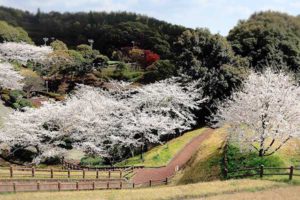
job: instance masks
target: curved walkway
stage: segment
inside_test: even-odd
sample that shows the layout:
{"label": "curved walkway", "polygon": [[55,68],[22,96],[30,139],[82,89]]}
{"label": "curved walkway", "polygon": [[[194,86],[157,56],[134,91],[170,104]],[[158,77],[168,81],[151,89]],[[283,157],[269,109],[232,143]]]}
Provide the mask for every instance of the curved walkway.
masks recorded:
{"label": "curved walkway", "polygon": [[133,178],[133,182],[136,184],[148,183],[151,180],[163,180],[175,174],[176,170],[176,169],[180,169],[183,165],[187,163],[190,158],[196,153],[201,143],[210,136],[213,131],[213,129],[208,128],[208,129],[188,143],[169,163],[166,167],[156,168],[148,168],[138,169],[134,170],[135,175]]}

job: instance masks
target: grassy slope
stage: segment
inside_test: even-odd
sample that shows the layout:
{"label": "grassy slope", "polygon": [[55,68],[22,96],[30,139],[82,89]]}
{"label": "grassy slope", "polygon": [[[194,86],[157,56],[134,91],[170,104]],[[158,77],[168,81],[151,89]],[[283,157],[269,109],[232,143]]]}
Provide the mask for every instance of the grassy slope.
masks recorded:
{"label": "grassy slope", "polygon": [[225,128],[221,128],[223,129],[218,129],[206,140],[201,144],[198,151],[187,164],[186,168],[177,175],[175,179],[178,184],[182,184],[193,183],[201,181],[207,181],[216,180],[220,178],[221,169],[220,168],[220,161],[222,156],[223,150],[224,140],[226,136],[226,132]]}
{"label": "grassy slope", "polygon": [[66,199],[71,200],[92,200],[96,199],[123,200],[127,199],[130,200],[147,200],[170,199],[179,199],[198,198],[218,195],[226,193],[230,193],[246,191],[256,191],[287,186],[289,184],[268,181],[254,180],[240,180],[220,181],[204,183],[193,184],[177,186],[166,186],[149,188],[141,189],[119,190],[93,191],[67,192],[48,192],[32,193],[0,194],[0,200],[14,200],[18,199],[27,200],[49,200],[47,199],[56,200]]}
{"label": "grassy slope", "polygon": [[[176,175],[175,179],[177,184],[184,184],[197,182],[202,181],[209,181],[213,180],[220,179],[221,171],[220,164],[222,157],[224,140],[227,134],[226,128],[225,127],[216,130],[212,136],[202,143],[199,149],[197,154],[189,161],[186,168]],[[283,163],[282,167],[287,167],[293,165],[298,167],[300,166],[300,162],[295,162],[300,159],[299,149],[300,145],[300,140],[294,139],[286,144],[283,148],[276,153],[276,154]],[[270,180],[287,181],[289,176],[285,175],[283,176],[267,176],[263,179]],[[300,177],[294,177],[294,182],[300,183]],[[280,172],[284,173],[288,173],[288,169]],[[296,171],[297,174],[300,174],[300,171]]]}
{"label": "grassy slope", "polygon": [[144,154],[144,162],[140,159],[140,155],[130,158],[122,162],[117,164],[116,166],[130,165],[143,165],[151,167],[163,166],[168,164],[168,163],[185,145],[194,138],[204,132],[205,128],[201,128],[193,131],[188,132],[181,136],[166,143],[166,144],[158,146],[152,149]]}

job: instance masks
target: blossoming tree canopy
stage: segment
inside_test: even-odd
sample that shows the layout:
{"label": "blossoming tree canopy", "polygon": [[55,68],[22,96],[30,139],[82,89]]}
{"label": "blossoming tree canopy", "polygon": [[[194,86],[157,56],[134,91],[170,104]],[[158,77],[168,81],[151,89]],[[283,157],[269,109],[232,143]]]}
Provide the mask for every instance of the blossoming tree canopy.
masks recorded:
{"label": "blossoming tree canopy", "polygon": [[22,89],[24,85],[21,80],[25,79],[16,71],[14,69],[13,65],[10,64],[5,62],[3,63],[0,62],[0,88],[17,89]]}
{"label": "blossoming tree canopy", "polygon": [[46,59],[49,54],[53,51],[51,47],[47,46],[41,46],[41,47],[21,42],[22,43],[8,42],[3,42],[5,43],[0,43],[0,58],[7,61],[11,60],[15,60],[21,62],[19,63],[25,64],[29,61],[38,62],[36,63],[42,62]]}
{"label": "blossoming tree canopy", "polygon": [[188,130],[195,122],[191,109],[198,109],[201,102],[205,100],[197,90],[193,88],[195,84],[193,83],[187,86],[181,86],[176,79],[171,79],[139,87],[134,87],[127,84],[116,82],[111,83],[116,86],[107,91],[99,88],[79,85],[75,93],[63,102],[48,102],[38,109],[28,108],[25,113],[16,111],[9,116],[0,136],[0,141],[8,144],[12,147],[17,146],[25,148],[28,147],[35,147],[38,153],[35,162],[40,162],[41,159],[61,154],[65,149],[66,144],[64,139],[67,138],[72,142],[72,146],[88,153],[96,154],[105,157],[111,157],[115,156],[112,152],[113,148],[120,151],[137,147],[145,142],[152,143],[161,143],[161,135],[170,134],[174,134],[178,131]]}
{"label": "blossoming tree canopy", "polygon": [[252,72],[248,79],[245,83],[243,89],[233,94],[232,98],[226,102],[220,105],[219,111],[216,115],[214,120],[218,121],[220,126],[225,123],[229,124],[232,133],[230,138],[235,142],[243,149],[245,148],[257,151],[260,156],[266,156],[274,154],[278,150],[287,142],[292,138],[300,136],[300,88],[290,76],[282,72],[277,73],[269,69],[261,74]]}

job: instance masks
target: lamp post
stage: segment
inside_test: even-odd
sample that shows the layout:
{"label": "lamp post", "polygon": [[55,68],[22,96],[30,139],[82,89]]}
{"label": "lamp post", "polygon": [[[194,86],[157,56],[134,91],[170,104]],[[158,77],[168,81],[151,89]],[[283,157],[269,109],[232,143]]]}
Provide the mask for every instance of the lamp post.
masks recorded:
{"label": "lamp post", "polygon": [[135,45],[135,41],[131,41],[132,45],[133,49]]}
{"label": "lamp post", "polygon": [[49,39],[50,38],[45,37],[43,38],[44,42],[45,47],[46,46]]}
{"label": "lamp post", "polygon": [[89,44],[90,42],[90,46],[93,50],[93,46],[94,40],[92,39],[88,39]]}

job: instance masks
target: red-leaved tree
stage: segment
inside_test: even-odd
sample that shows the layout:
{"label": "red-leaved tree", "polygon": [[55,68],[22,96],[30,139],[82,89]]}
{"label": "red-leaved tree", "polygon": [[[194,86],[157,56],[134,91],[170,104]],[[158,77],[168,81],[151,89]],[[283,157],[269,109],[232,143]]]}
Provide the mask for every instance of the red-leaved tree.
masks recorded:
{"label": "red-leaved tree", "polygon": [[145,58],[147,65],[150,65],[160,59],[160,56],[158,54],[154,53],[153,52],[149,50],[145,50],[144,52]]}

